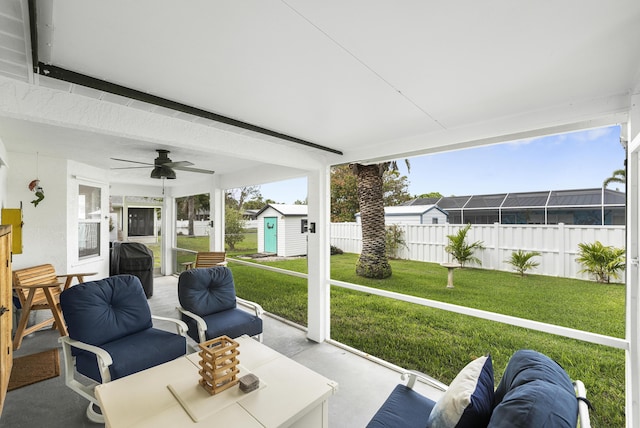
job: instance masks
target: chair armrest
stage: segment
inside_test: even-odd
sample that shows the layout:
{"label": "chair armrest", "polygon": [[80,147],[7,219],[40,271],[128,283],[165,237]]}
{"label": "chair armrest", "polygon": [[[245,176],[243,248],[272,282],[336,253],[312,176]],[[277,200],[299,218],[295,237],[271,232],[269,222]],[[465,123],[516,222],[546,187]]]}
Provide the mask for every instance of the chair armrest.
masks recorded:
{"label": "chair armrest", "polygon": [[579,426],[582,428],[591,428],[589,410],[592,406],[586,397],[586,389],[582,381],[578,380],[573,381],[574,388],[576,392],[576,396],[578,399],[578,414]]}
{"label": "chair armrest", "polygon": [[206,323],[204,319],[194,313],[189,311],[179,306],[175,308],[183,314],[195,320],[197,325],[198,331],[199,343],[206,342],[206,334],[207,327]]}
{"label": "chair armrest", "polygon": [[245,306],[247,306],[251,308],[255,311],[255,315],[260,318],[262,318],[262,314],[264,313],[262,306],[254,302],[237,297],[236,296],[236,301],[241,304]]}
{"label": "chair armrest", "polygon": [[155,315],[151,315],[151,318],[157,320],[168,321],[176,324],[177,328],[178,334],[185,336],[188,329],[188,327],[186,323],[180,320],[173,318]]}
{"label": "chair armrest", "polygon": [[79,284],[80,283],[84,282],[84,277],[87,276],[92,276],[97,274],[97,272],[88,272],[86,273],[80,273],[60,274],[56,274],[56,277],[61,278],[66,278],[64,285],[64,290],[68,289],[71,285],[71,283],[74,277],[76,277]]}
{"label": "chair armrest", "polygon": [[52,288],[59,287],[63,285],[62,283],[50,283],[48,284],[40,284],[20,285],[14,285],[13,288],[16,289],[22,289],[26,290],[34,288]]}
{"label": "chair armrest", "polygon": [[407,379],[407,387],[413,389],[415,383],[418,379],[431,386],[442,391],[447,391],[447,386],[437,381],[425,374],[421,372],[413,370],[409,370],[401,374],[401,379],[403,380]]}
{"label": "chair armrest", "polygon": [[61,277],[68,278],[78,277],[91,276],[95,275],[99,272],[86,272],[84,273],[80,273],[60,274],[56,274],[56,278],[57,277],[63,278]]}
{"label": "chair armrest", "polygon": [[[58,339],[62,345],[66,364],[68,370],[70,361],[72,361],[71,347],[75,347],[92,353],[96,355],[101,377],[103,383],[109,382],[111,379],[109,368],[113,363],[112,357],[110,355],[107,351],[97,346],[88,344],[77,340],[72,339],[68,336],[63,336]],[[73,365],[71,365],[71,369],[73,369]]]}

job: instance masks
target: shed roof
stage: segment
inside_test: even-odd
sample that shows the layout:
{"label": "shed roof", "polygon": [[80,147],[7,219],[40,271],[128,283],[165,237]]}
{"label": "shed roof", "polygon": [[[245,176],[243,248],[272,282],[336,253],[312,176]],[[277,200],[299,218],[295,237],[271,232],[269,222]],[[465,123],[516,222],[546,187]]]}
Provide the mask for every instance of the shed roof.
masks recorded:
{"label": "shed roof", "polygon": [[306,216],[308,213],[308,209],[307,205],[291,204],[268,204],[259,211],[255,216],[259,216],[266,210],[270,207],[278,212],[283,215],[288,216]]}

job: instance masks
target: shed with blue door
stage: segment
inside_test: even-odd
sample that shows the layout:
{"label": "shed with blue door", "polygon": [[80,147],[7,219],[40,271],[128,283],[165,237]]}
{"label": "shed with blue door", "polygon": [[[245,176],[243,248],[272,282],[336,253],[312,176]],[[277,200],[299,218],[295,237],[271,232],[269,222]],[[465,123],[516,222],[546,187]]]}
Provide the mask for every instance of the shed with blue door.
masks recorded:
{"label": "shed with blue door", "polygon": [[307,205],[268,204],[257,213],[257,245],[259,253],[270,253],[282,257],[302,256],[307,254]]}

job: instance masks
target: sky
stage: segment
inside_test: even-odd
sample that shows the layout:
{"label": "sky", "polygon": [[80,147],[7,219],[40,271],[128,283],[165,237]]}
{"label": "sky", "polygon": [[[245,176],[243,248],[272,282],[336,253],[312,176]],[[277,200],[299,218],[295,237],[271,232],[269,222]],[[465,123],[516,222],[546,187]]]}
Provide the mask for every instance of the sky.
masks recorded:
{"label": "sky", "polygon": [[[494,194],[498,193],[591,188],[601,187],[604,180],[612,175],[615,170],[624,168],[625,151],[620,143],[620,126],[612,126],[571,133],[518,141],[411,158],[409,173],[402,158],[398,163],[401,174],[406,175],[409,183],[408,191],[412,196],[432,192],[439,192],[445,196],[463,196],[477,194]],[[305,200],[307,191],[305,178],[260,185],[262,197],[280,203],[291,204],[298,200]],[[623,186],[614,183],[608,187],[624,191]]]}

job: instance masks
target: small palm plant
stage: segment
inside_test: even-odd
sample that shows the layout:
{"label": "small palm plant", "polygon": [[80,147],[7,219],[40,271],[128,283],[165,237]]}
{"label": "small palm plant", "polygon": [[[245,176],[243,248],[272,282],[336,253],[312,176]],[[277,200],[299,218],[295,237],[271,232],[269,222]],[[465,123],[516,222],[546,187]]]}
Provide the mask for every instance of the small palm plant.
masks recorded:
{"label": "small palm plant", "polygon": [[515,270],[519,273],[521,277],[524,277],[526,271],[534,268],[540,265],[540,263],[532,259],[542,254],[540,252],[534,251],[526,252],[522,250],[518,250],[511,253],[511,258],[504,262],[511,264]]}
{"label": "small palm plant", "polygon": [[445,251],[451,255],[463,268],[466,262],[476,263],[480,265],[481,263],[480,259],[474,256],[474,252],[477,250],[481,250],[485,249],[482,241],[477,241],[473,243],[469,244],[466,241],[467,234],[472,224],[466,224],[468,225],[461,229],[454,235],[447,235],[449,244],[445,247]]}
{"label": "small palm plant", "polygon": [[625,269],[625,249],[602,245],[602,242],[597,241],[593,243],[582,243],[578,244],[579,249],[577,261],[585,267],[579,272],[586,272],[594,276],[597,282],[604,283],[609,283],[611,278],[619,278],[618,272]]}

